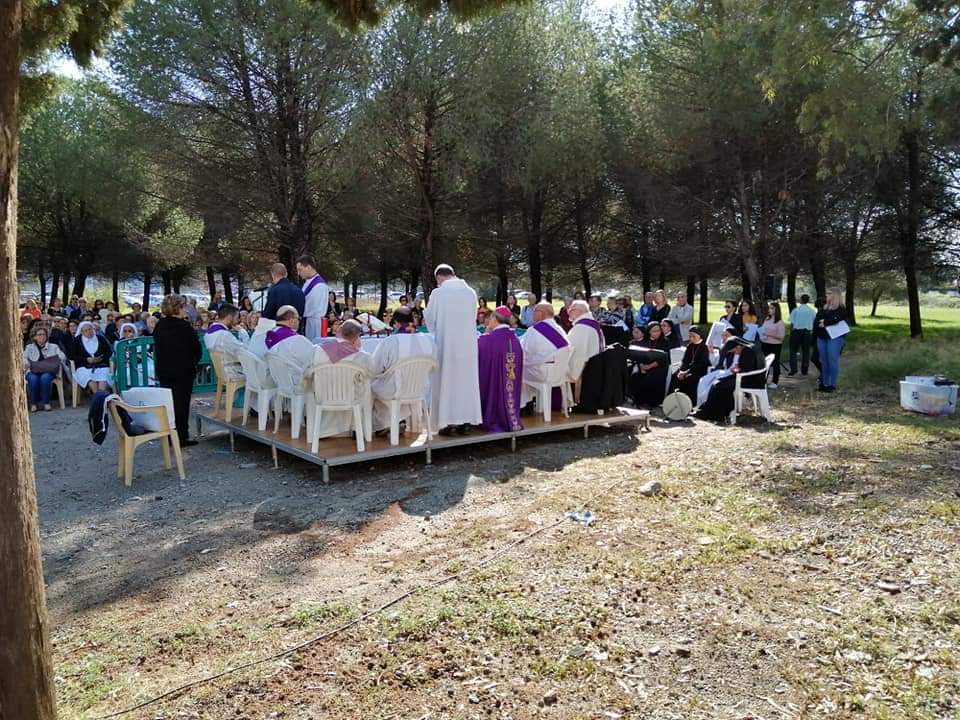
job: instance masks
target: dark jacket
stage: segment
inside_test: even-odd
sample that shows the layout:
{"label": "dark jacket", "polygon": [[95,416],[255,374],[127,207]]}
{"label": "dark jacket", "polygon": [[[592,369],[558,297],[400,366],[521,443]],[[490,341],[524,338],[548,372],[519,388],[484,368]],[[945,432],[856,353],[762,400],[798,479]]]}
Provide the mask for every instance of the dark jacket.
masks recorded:
{"label": "dark jacket", "polygon": [[174,317],[163,317],[158,322],[152,336],[154,340],[154,356],[157,378],[165,386],[192,379],[196,376],[199,361],[203,353],[197,333],[187,320]]}
{"label": "dark jacket", "polygon": [[[840,305],[837,309],[832,309],[823,308],[817,314],[814,323],[814,336],[819,339],[829,340],[831,338],[825,328],[847,320],[847,314],[844,306]],[[822,320],[824,324],[824,328],[819,325]]]}
{"label": "dark jacket", "polygon": [[305,306],[305,297],[302,289],[293,283],[286,277],[271,286],[268,292],[266,304],[261,317],[272,320],[276,320],[277,311],[285,305],[290,305],[297,309],[298,314],[303,317]]}
{"label": "dark jacket", "polygon": [[82,336],[75,337],[72,344],[72,353],[69,358],[73,360],[77,368],[109,368],[109,362],[112,355],[112,349],[111,345],[102,334],[97,333],[96,338],[99,344],[95,355],[100,358],[99,362],[95,365],[88,365],[86,361],[88,356],[87,351],[82,341]]}
{"label": "dark jacket", "polygon": [[595,413],[599,410],[607,410],[623,404],[629,382],[629,372],[627,364],[627,352],[621,345],[612,345],[588,360],[584,367],[581,377],[581,385],[580,402],[577,408],[577,412]]}
{"label": "dark jacket", "polygon": [[704,376],[710,369],[710,354],[705,341],[697,344],[689,344],[686,349],[681,364],[680,370],[687,372],[694,376],[698,379]]}

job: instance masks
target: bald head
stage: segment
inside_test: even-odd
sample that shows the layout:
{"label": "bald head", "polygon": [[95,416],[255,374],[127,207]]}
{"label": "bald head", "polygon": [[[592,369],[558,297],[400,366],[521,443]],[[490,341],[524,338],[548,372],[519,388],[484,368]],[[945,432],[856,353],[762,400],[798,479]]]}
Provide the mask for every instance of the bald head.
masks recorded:
{"label": "bald head", "polygon": [[359,342],[363,329],[362,325],[357,321],[353,319],[349,319],[343,322],[340,332],[340,337],[355,344]]}
{"label": "bald head", "polygon": [[574,322],[585,315],[589,313],[590,309],[588,303],[583,300],[574,300],[571,304],[568,310],[569,319]]}
{"label": "bald head", "polygon": [[554,317],[554,309],[552,303],[546,302],[539,302],[534,306],[533,313],[533,318],[536,323],[546,319],[550,319]]}

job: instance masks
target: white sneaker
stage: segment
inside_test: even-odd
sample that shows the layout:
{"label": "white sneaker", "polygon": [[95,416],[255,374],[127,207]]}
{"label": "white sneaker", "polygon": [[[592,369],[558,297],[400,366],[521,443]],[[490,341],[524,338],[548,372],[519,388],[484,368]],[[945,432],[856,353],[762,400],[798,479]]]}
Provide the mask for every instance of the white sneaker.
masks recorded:
{"label": "white sneaker", "polygon": [[769,383],[767,386],[768,389],[778,389],[778,384],[774,383]]}

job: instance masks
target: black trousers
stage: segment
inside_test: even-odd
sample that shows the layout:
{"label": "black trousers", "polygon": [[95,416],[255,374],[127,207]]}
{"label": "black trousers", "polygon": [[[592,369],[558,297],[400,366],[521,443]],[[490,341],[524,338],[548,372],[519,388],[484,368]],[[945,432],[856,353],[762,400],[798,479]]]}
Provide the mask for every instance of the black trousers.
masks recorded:
{"label": "black trousers", "polygon": [[797,373],[797,357],[798,351],[801,355],[801,361],[802,373],[806,375],[809,369],[811,349],[811,330],[791,330],[789,345],[790,359],[789,364],[791,373]]}
{"label": "black trousers", "polygon": [[174,412],[177,432],[181,445],[189,439],[189,432],[190,408],[193,385],[193,378],[165,383],[161,381],[161,386],[171,389],[173,398]]}
{"label": "black trousers", "polygon": [[782,347],[782,343],[761,343],[764,356],[771,354],[774,354],[774,361],[771,369],[773,378],[772,379],[773,384],[779,383],[780,375],[780,364]]}

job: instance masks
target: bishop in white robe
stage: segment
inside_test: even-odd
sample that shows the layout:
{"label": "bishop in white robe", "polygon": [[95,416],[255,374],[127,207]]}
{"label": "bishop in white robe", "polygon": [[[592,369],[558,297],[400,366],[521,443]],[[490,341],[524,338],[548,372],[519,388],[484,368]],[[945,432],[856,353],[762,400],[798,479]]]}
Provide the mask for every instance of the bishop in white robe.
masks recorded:
{"label": "bishop in white robe", "polygon": [[321,321],[326,317],[329,303],[329,290],[326,281],[317,271],[316,262],[312,256],[305,255],[298,259],[296,266],[299,277],[303,280],[302,290],[305,297],[304,319],[305,323],[304,334],[309,341],[314,342],[322,338]]}
{"label": "bishop in white robe", "polygon": [[431,294],[424,318],[428,328],[435,338],[437,349],[436,356],[439,366],[431,378],[431,418],[434,425],[444,434],[449,434],[457,426],[464,433],[470,426],[482,424],[482,416],[479,385],[478,352],[476,329],[476,312],[478,305],[476,292],[463,280],[457,277],[450,265],[439,265],[434,273],[438,286]]}

